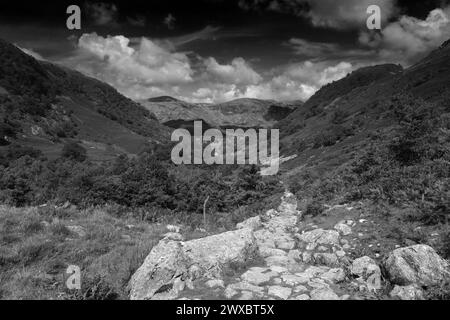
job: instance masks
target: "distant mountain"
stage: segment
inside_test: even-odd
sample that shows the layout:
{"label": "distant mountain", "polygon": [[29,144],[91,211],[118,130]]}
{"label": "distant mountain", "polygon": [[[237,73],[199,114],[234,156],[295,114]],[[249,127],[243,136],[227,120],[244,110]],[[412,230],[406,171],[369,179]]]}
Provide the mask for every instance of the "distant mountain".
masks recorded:
{"label": "distant mountain", "polygon": [[189,103],[169,97],[158,97],[138,102],[157,116],[156,117],[163,123],[172,126],[178,123],[183,123],[200,119],[213,127],[270,127],[291,113],[296,107],[301,106],[302,102],[282,103],[273,101],[253,99],[239,99],[224,103],[218,104],[199,104]]}
{"label": "distant mountain", "polygon": [[15,142],[41,149],[48,156],[52,157],[58,155],[65,140],[70,139],[82,140],[89,153],[99,159],[111,157],[120,153],[137,153],[146,142],[160,143],[168,140],[169,130],[158,122],[154,115],[137,103],[121,95],[111,86],[64,67],[36,60],[13,45],[0,40],[0,132],[3,145]]}

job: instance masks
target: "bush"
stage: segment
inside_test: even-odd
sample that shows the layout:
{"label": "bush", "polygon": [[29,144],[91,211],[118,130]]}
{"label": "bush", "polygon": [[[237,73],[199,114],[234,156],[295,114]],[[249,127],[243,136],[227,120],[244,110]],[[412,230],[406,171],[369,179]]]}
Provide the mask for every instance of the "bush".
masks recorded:
{"label": "bush", "polygon": [[344,110],[340,109],[337,109],[332,115],[331,122],[336,125],[340,125],[340,124],[344,123],[345,119],[349,117],[350,115],[350,113]]}
{"label": "bush", "polygon": [[445,259],[450,259],[450,231],[447,231],[442,237],[442,242],[441,246],[440,253]]}
{"label": "bush", "polygon": [[426,301],[427,300],[441,300],[446,301],[450,300],[450,281],[446,281],[440,285],[428,288],[428,289],[425,294]]}
{"label": "bush", "polygon": [[308,203],[306,207],[305,214],[305,215],[309,215],[314,217],[318,216],[323,213],[323,212],[325,209],[324,205],[322,203],[315,201],[311,201],[313,202]]}
{"label": "bush", "polygon": [[82,147],[82,146],[75,142],[67,142],[63,147],[61,155],[64,158],[70,159],[76,161],[81,162],[85,161],[87,157],[87,153],[85,148]]}
{"label": "bush", "polygon": [[314,138],[313,143],[313,148],[327,147],[335,145],[340,139],[350,136],[354,135],[354,130],[350,127],[343,126],[339,125],[336,125],[329,128],[323,133],[321,133]]}

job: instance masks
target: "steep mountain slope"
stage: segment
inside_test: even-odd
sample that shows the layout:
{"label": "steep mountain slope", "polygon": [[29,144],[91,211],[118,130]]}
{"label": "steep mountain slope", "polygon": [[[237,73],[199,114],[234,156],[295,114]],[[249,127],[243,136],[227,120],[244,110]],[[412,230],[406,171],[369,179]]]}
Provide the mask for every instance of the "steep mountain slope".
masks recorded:
{"label": "steep mountain slope", "polygon": [[0,132],[3,146],[14,141],[40,149],[49,156],[57,155],[65,139],[74,138],[82,140],[92,155],[101,158],[123,153],[137,153],[143,144],[149,141],[160,142],[167,140],[169,131],[157,121],[153,114],[138,104],[126,98],[108,85],[71,70],[45,62],[37,61],[9,43],[0,40]]}
{"label": "steep mountain slope", "polygon": [[220,104],[194,104],[188,103],[169,97],[158,97],[143,101],[139,101],[142,105],[155,114],[160,121],[172,127],[192,121],[201,119],[210,126],[215,127],[269,127],[290,114],[294,108],[299,106],[302,102],[282,103],[277,102],[253,99],[239,99]]}
{"label": "steep mountain slope", "polygon": [[282,180],[302,203],[303,213],[315,226],[329,225],[330,221],[349,220],[349,212],[355,209],[362,215],[351,221],[364,221],[364,229],[351,237],[361,240],[361,247],[354,251],[358,256],[362,252],[373,259],[384,260],[384,248],[394,246],[429,245],[435,248],[446,258],[450,257],[450,230],[449,226],[450,192],[450,47],[447,43],[413,66],[403,71],[394,66],[387,65],[361,69],[341,80],[323,88],[300,108],[277,125],[281,130],[282,155],[298,156],[282,165]]}
{"label": "steep mountain slope", "polygon": [[[395,105],[405,105],[417,98],[431,105],[450,106],[450,45],[443,45],[426,58],[415,65],[405,70],[395,65],[385,65],[363,68],[352,73],[345,78],[324,87],[302,106],[276,125],[281,129],[283,152],[291,154],[299,154],[298,158],[290,163],[289,168],[297,172],[299,168],[309,164],[317,166],[323,165],[323,170],[341,164],[351,158],[352,153],[367,145],[367,139],[376,130],[385,130],[395,123]],[[403,96],[412,96],[409,100]]]}

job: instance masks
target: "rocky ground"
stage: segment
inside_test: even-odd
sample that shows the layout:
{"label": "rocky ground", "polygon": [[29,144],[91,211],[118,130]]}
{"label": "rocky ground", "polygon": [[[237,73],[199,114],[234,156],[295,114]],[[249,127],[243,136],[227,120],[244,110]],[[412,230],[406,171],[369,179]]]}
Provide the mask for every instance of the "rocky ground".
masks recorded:
{"label": "rocky ground", "polygon": [[[262,299],[307,300],[386,299],[399,299],[408,300],[423,299],[426,288],[450,279],[449,264],[429,246],[419,245],[393,249],[383,261],[368,256],[355,257],[355,252],[364,240],[359,230],[365,229],[370,222],[365,219],[339,221],[328,228],[323,228],[302,218],[302,213],[297,210],[297,201],[293,195],[286,191],[278,210],[268,210],[263,216],[255,217],[237,225],[237,230],[200,239],[184,242],[177,227],[169,227],[170,231],[152,251],[131,279],[129,286],[131,299],[239,299],[243,300]],[[340,213],[351,212],[353,208],[346,206],[339,206]]]}

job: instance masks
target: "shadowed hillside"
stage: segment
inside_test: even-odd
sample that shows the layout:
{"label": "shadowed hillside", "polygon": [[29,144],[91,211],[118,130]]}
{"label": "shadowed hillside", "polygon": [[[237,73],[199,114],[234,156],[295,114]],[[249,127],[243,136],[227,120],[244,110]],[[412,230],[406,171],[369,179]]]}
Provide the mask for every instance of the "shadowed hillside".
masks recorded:
{"label": "shadowed hillside", "polygon": [[387,243],[392,239],[405,245],[413,243],[433,244],[448,256],[450,192],[450,46],[443,45],[417,64],[405,70],[393,65],[378,66],[361,69],[338,81],[322,88],[307,102],[278,124],[281,129],[282,153],[286,155],[297,154],[296,158],[286,163],[283,174],[291,189],[303,202],[306,213],[324,222],[332,218],[326,214],[326,205],[354,203],[364,208],[366,216],[378,225],[377,234],[371,240],[373,245]]}
{"label": "shadowed hillside", "polygon": [[46,155],[53,157],[61,150],[63,142],[67,139],[80,139],[93,157],[101,160],[122,153],[137,153],[147,141],[159,142],[166,141],[168,137],[168,129],[158,123],[154,115],[136,103],[118,93],[115,89],[108,85],[71,70],[45,62],[39,62],[12,45],[0,40],[0,116],[1,144],[6,145],[15,142],[41,149]]}

